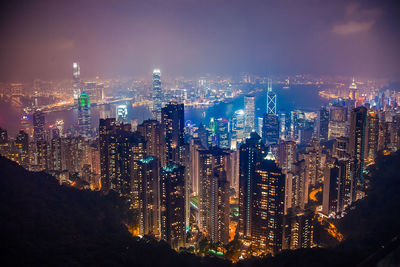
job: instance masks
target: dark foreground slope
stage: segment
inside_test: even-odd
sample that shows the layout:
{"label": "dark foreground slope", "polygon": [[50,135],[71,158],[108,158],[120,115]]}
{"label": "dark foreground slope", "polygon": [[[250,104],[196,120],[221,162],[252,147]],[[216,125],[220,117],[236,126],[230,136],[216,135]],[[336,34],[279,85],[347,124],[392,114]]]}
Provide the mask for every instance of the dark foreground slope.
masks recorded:
{"label": "dark foreground slope", "polygon": [[125,205],[114,195],[102,196],[99,192],[83,191],[59,185],[55,178],[44,173],[33,173],[0,156],[0,221],[2,262],[14,265],[106,265],[163,266],[167,265],[186,266],[223,266],[228,263],[217,259],[201,258],[190,255],[177,253],[164,243],[148,239],[141,239],[132,237],[123,224],[125,211]]}
{"label": "dark foreground slope", "polygon": [[[187,254],[179,254],[172,250],[165,243],[146,238],[141,239],[132,237],[123,225],[127,217],[124,203],[113,194],[102,196],[99,192],[83,191],[59,185],[53,177],[46,174],[29,172],[7,159],[0,157],[0,228],[1,238],[0,247],[3,256],[0,262],[16,265],[96,265],[165,266],[169,265],[180,266],[229,266],[229,262],[216,258],[202,258]],[[261,259],[252,259],[239,262],[239,266],[374,266],[378,263],[386,263],[380,266],[400,266],[400,151],[393,155],[379,158],[368,179],[369,183],[369,194],[364,200],[356,202],[347,215],[341,220],[337,222],[339,229],[345,236],[345,241],[337,247],[328,249],[317,248],[283,252],[275,257],[268,257]]]}

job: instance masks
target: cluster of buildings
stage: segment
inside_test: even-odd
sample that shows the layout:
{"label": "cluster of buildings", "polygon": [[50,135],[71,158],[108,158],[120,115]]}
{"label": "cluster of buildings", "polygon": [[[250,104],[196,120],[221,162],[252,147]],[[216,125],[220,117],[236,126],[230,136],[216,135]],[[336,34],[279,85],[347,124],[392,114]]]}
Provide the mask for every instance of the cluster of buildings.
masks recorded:
{"label": "cluster of buildings", "polygon": [[[94,132],[90,122],[90,96],[79,85],[79,65],[74,66],[74,89],[78,111],[78,133],[64,132],[62,121],[49,128],[45,127],[45,115],[39,110],[33,113],[33,139],[23,130],[13,139],[7,137],[7,131],[0,129],[0,153],[32,171],[45,171],[54,175],[64,184],[106,192],[114,191],[126,198],[137,219],[132,232],[137,235],[153,235],[168,242],[175,249],[197,245],[200,240],[205,238],[215,244],[227,244],[235,234],[243,243],[243,256],[249,251],[254,255],[275,254],[283,250],[313,247],[313,223],[316,210],[323,217],[342,217],[350,204],[365,195],[367,165],[373,164],[379,150],[388,153],[400,149],[400,114],[397,102],[380,106],[358,101],[356,83],[350,85],[348,98],[332,102],[319,110],[317,116],[310,116],[297,109],[286,114],[277,112],[277,95],[272,89],[272,83],[268,80],[267,95],[267,109],[262,117],[255,117],[255,95],[244,95],[244,110],[236,111],[232,118],[211,118],[209,125],[199,125],[185,124],[183,103],[166,100],[162,87],[160,70],[154,70],[152,84],[152,118],[144,121],[135,128],[118,118],[100,118],[98,133]],[[322,205],[316,209],[315,191],[322,191]]]}

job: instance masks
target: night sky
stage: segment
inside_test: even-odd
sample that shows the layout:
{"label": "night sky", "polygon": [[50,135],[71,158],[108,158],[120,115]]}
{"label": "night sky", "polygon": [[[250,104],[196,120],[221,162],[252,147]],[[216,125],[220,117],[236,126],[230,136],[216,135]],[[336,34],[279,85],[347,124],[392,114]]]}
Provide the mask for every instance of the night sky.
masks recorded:
{"label": "night sky", "polygon": [[0,81],[28,81],[34,78],[49,79],[65,79],[71,77],[72,62],[76,60],[81,62],[82,77],[127,75],[132,76],[149,75],[153,68],[160,67],[165,74],[195,76],[207,73],[234,75],[244,71],[261,74],[285,74],[302,73],[396,78],[400,78],[400,11],[396,1],[362,1],[354,2],[338,0],[331,1],[313,0],[256,1],[248,0],[192,0],[94,1],[8,1],[0,5]]}

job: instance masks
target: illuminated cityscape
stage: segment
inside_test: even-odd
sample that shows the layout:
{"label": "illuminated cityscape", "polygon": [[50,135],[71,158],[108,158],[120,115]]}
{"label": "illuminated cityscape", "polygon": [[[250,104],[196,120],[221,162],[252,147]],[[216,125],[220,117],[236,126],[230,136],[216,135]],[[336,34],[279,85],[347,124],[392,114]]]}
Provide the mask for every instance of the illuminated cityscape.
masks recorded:
{"label": "illuminated cityscape", "polygon": [[[178,21],[191,14],[199,16],[184,3],[182,10],[189,8],[192,13],[178,15],[167,20],[172,30],[163,32],[165,25],[145,6],[141,7],[153,15],[131,27],[132,33],[139,31],[143,40],[116,37],[123,31],[109,26],[120,46],[102,44],[106,36],[86,35],[92,45],[89,49],[75,50],[78,41],[70,42],[61,38],[48,45],[57,47],[51,68],[58,74],[53,77],[32,70],[33,78],[22,70],[17,79],[4,69],[0,85],[0,159],[16,163],[32,175],[43,175],[72,192],[87,193],[91,200],[118,206],[101,210],[93,204],[97,221],[111,226],[114,222],[106,214],[121,214],[117,229],[130,234],[121,243],[126,251],[140,243],[144,247],[183,257],[205,264],[252,266],[258,261],[267,263],[307,251],[321,251],[338,248],[345,250],[346,239],[354,238],[346,227],[368,224],[367,220],[357,222],[345,221],[355,214],[369,213],[360,209],[373,193],[377,182],[372,179],[400,149],[400,85],[398,72],[382,73],[369,64],[353,64],[344,70],[338,62],[355,53],[350,59],[372,63],[362,52],[337,52],[339,60],[328,56],[331,45],[341,47],[340,40],[329,45],[322,59],[318,59],[299,41],[298,46],[307,59],[294,53],[296,46],[279,47],[278,57],[261,55],[273,51],[271,47],[246,44],[246,53],[239,49],[240,38],[254,39],[252,27],[258,23],[254,18],[233,29],[211,15],[210,28],[236,32],[226,41],[216,44],[214,34],[196,37],[181,28],[183,39],[175,28],[183,27]],[[387,10],[388,6],[369,7],[360,4],[341,4],[347,24],[331,23],[329,33],[361,40],[358,44],[366,41],[364,37]],[[384,237],[375,250],[370,249],[355,263],[366,262],[364,266],[372,266],[391,252],[384,249],[400,248],[397,236]],[[103,229],[82,219],[82,229]],[[134,68],[128,63],[117,66],[113,57],[120,61],[137,61]],[[159,34],[163,37],[147,37],[137,27],[145,27],[148,35]],[[197,43],[207,44],[203,39],[209,39],[211,47],[200,49]],[[74,206],[87,205],[77,195]],[[98,62],[84,55],[97,52]],[[110,260],[103,265],[129,265]],[[295,261],[289,261],[276,266],[295,266]],[[297,35],[295,28],[281,35]],[[204,33],[203,26],[195,24],[194,29]],[[391,171],[388,176],[398,178],[398,171]],[[392,69],[399,68],[399,63],[390,61]],[[134,56],[125,52],[141,48]],[[231,69],[228,65],[240,65],[243,58],[243,66]],[[293,64],[282,58],[293,56]],[[245,8],[234,1],[233,8]],[[116,55],[109,53],[126,53],[126,58]],[[315,21],[302,15],[300,20]],[[317,65],[301,64],[308,60]],[[325,260],[319,260],[319,266],[324,266]],[[224,16],[232,16],[230,8]],[[33,223],[30,227],[44,229]],[[257,2],[261,11],[265,6]],[[344,257],[341,250],[336,257]],[[353,21],[352,16],[364,23]],[[397,189],[388,188],[391,194]],[[109,242],[118,235],[103,241]]]}

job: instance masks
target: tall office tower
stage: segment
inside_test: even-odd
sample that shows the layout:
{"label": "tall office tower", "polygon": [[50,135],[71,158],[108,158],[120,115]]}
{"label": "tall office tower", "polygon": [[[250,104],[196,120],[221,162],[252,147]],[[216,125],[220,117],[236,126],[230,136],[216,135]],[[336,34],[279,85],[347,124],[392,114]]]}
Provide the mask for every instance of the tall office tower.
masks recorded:
{"label": "tall office tower", "polygon": [[287,216],[286,221],[285,227],[286,229],[284,234],[285,236],[285,245],[284,249],[288,249],[293,250],[304,248],[311,248],[313,245],[313,221],[314,213],[310,211],[306,210],[307,211],[295,211]]}
{"label": "tall office tower", "polygon": [[78,62],[74,62],[73,65],[73,92],[74,100],[78,100],[79,97],[81,93],[81,89],[80,72],[80,67]]}
{"label": "tall office tower", "polygon": [[47,144],[46,140],[40,140],[36,141],[36,161],[37,169],[38,171],[42,171],[47,170],[48,164]]}
{"label": "tall office tower", "polygon": [[333,150],[332,153],[333,157],[334,157],[338,159],[349,158],[349,138],[345,137],[340,137],[336,139],[333,146]]}
{"label": "tall office tower", "polygon": [[91,124],[91,113],[90,106],[91,106],[89,97],[88,96],[85,92],[82,92],[78,100],[78,123],[79,131],[80,135],[87,138],[91,137],[91,131],[92,133]]}
{"label": "tall office tower", "polygon": [[260,251],[273,254],[274,255],[279,252],[282,248],[283,222],[284,210],[285,180],[285,175],[282,174],[280,169],[275,162],[275,158],[271,152],[268,152],[268,155],[261,161],[256,164],[255,173],[254,190],[251,192],[252,196],[252,205],[253,212],[251,220],[251,234],[255,247],[259,247]]}
{"label": "tall office tower", "polygon": [[282,169],[282,173],[286,174],[286,173],[294,171],[294,164],[296,163],[297,159],[297,146],[295,142],[293,141],[283,141],[278,144],[278,158],[277,156],[278,166]]}
{"label": "tall office tower", "polygon": [[160,121],[161,121],[161,113],[163,98],[163,94],[161,86],[161,73],[159,69],[155,69],[153,70],[152,83],[152,93],[153,107],[152,109],[153,119]]}
{"label": "tall office tower", "polygon": [[146,155],[156,157],[161,165],[162,167],[166,165],[165,159],[165,155],[163,145],[163,128],[160,122],[156,120],[145,120],[142,124],[138,125],[137,130],[146,140]]}
{"label": "tall office tower", "polygon": [[295,163],[295,167],[293,172],[289,172],[294,175],[289,178],[292,179],[292,189],[293,197],[291,200],[291,208],[299,208],[300,210],[304,210],[308,202],[309,195],[310,177],[307,167],[308,163],[304,158]]}
{"label": "tall office tower", "polygon": [[256,123],[257,127],[255,128],[257,128],[257,132],[260,137],[262,137],[263,120],[263,117],[257,117]]}
{"label": "tall office tower", "polygon": [[198,138],[192,138],[190,141],[190,148],[189,146],[190,152],[190,160],[191,164],[189,164],[190,168],[191,188],[193,195],[197,196],[199,193],[199,150],[206,150],[202,145],[200,139]]}
{"label": "tall office tower", "polygon": [[285,140],[290,137],[290,117],[288,118],[285,113],[281,112],[283,113],[279,113],[279,116],[278,114],[280,124],[279,131],[280,139]]}
{"label": "tall office tower", "polygon": [[266,149],[257,133],[252,132],[249,139],[246,139],[246,142],[240,146],[239,179],[239,218],[238,231],[240,236],[250,239],[253,233],[252,222],[254,214],[253,206],[254,204],[253,193],[257,185],[255,181],[256,171],[256,164],[261,162],[266,153]]}
{"label": "tall office tower", "polygon": [[219,118],[216,123],[217,143],[217,145],[221,148],[226,149],[230,149],[230,141],[228,120],[227,119]]}
{"label": "tall office tower", "polygon": [[379,119],[377,115],[374,111],[369,111],[367,117],[367,137],[366,135],[367,144],[365,156],[365,162],[370,163],[374,162],[378,150],[379,128]]}
{"label": "tall office tower", "polygon": [[201,144],[204,148],[208,148],[208,140],[209,132],[206,128],[203,123],[200,123],[200,124],[196,132],[199,139],[201,143]]}
{"label": "tall office tower", "polygon": [[330,140],[335,139],[341,137],[346,137],[348,136],[347,129],[347,122],[348,118],[347,107],[338,105],[335,105],[330,107],[330,114],[328,130],[328,139]]}
{"label": "tall office tower", "polygon": [[34,137],[34,141],[45,140],[45,117],[43,112],[39,110],[38,110],[33,113],[33,119]]}
{"label": "tall office tower", "polygon": [[208,147],[217,146],[217,134],[216,136],[217,128],[216,130],[217,126],[215,120],[212,116],[210,119],[208,131],[207,141]]}
{"label": "tall office tower", "polygon": [[134,177],[137,177],[139,186],[139,209],[140,213],[139,218],[139,235],[153,235],[159,238],[160,236],[160,187],[160,182],[159,178],[160,164],[158,159],[151,156],[138,160],[138,168],[134,172]]}
{"label": "tall office tower", "polygon": [[99,124],[99,140],[100,156],[101,178],[102,190],[107,193],[111,188],[111,181],[115,176],[115,154],[109,154],[109,148],[111,145],[109,136],[110,136],[116,126],[115,118],[109,118],[107,119],[100,119]]}
{"label": "tall office tower", "polygon": [[177,249],[185,245],[185,240],[185,183],[184,179],[185,168],[184,166],[169,162],[166,167],[161,168],[160,185],[160,207],[161,212],[160,216],[161,228],[161,238],[165,240],[172,248]]}
{"label": "tall office tower", "polygon": [[[221,149],[217,147],[212,147],[207,150],[199,150],[198,162],[199,180],[199,220],[198,225],[201,232],[205,233],[214,242],[225,242],[229,232],[229,225],[225,221],[219,222],[217,215],[226,210],[218,211],[218,207],[225,207],[230,205],[225,202],[226,198],[225,195],[221,198],[218,197],[218,184],[224,185],[227,184],[226,177],[226,172],[228,169],[229,153],[226,153]],[[229,212],[222,217],[224,218],[229,217]]]}
{"label": "tall office tower", "polygon": [[245,113],[245,131],[246,137],[249,137],[251,132],[255,130],[255,97],[251,95],[247,95],[244,97]]}
{"label": "tall office tower", "polygon": [[8,157],[9,147],[9,143],[7,131],[8,130],[0,128],[0,155],[5,156],[3,157]]}
{"label": "tall office tower", "polygon": [[161,120],[164,132],[165,144],[164,151],[166,156],[166,162],[173,162],[181,165],[184,161],[184,104],[179,104],[175,102],[170,102],[161,110],[162,116]]}
{"label": "tall office tower", "polygon": [[319,114],[319,123],[318,128],[319,138],[321,142],[329,141],[328,140],[329,121],[329,111],[324,107],[320,109]]}
{"label": "tall office tower", "polygon": [[264,114],[263,122],[262,137],[264,144],[269,145],[273,144],[277,144],[279,140],[279,120],[278,115],[274,114],[266,114],[268,113]]}
{"label": "tall office tower", "polygon": [[229,223],[230,209],[229,196],[230,188],[229,183],[227,179],[225,170],[217,170],[211,182],[211,198],[210,205],[211,203],[210,218],[210,226],[208,231],[210,238],[213,243],[220,243],[227,244],[229,241]]}
{"label": "tall office tower", "polygon": [[115,161],[112,160],[111,163],[115,163],[115,178],[111,182],[111,189],[117,192],[122,196],[126,197],[130,202],[130,208],[137,210],[139,207],[139,180],[132,174],[138,167],[138,160],[144,158],[145,150],[145,140],[138,132],[131,132],[130,124],[126,125],[122,124],[117,126],[115,132],[110,135],[110,145],[109,152],[111,155],[115,155]]}
{"label": "tall office tower", "polygon": [[352,110],[350,118],[350,122],[349,145],[349,149],[350,155],[354,158],[356,163],[355,178],[363,182],[363,178],[364,162],[365,154],[367,151],[366,146],[367,142],[366,138],[367,114],[367,109],[364,107],[359,107]]}
{"label": "tall office tower", "polygon": [[355,182],[353,178],[354,171],[353,169],[354,167],[353,160],[349,159],[338,160],[335,158],[330,158],[327,163],[325,172],[325,176],[323,188],[323,201],[322,210],[324,214],[328,215],[332,215],[341,216],[344,211],[355,199]]}
{"label": "tall office tower", "polygon": [[357,91],[357,86],[355,82],[355,81],[354,77],[351,84],[349,87],[349,97],[352,101],[353,100],[357,101],[358,96]]}
{"label": "tall office tower", "polygon": [[276,112],[277,98],[276,93],[272,91],[272,80],[270,79],[268,79],[267,104],[267,109],[266,113],[269,114],[275,114],[276,116]]}
{"label": "tall office tower", "polygon": [[290,118],[290,135],[293,141],[294,140],[299,140],[299,133],[300,129],[304,128],[305,124],[305,113],[299,110],[293,110],[295,111],[291,111]]}
{"label": "tall office tower", "polygon": [[242,110],[239,110],[235,111],[233,116],[232,119],[232,141],[235,148],[239,144],[240,144],[244,141],[245,137],[245,112]]}
{"label": "tall office tower", "polygon": [[15,145],[16,151],[18,155],[17,160],[18,164],[19,164],[25,168],[29,168],[29,139],[28,134],[23,131],[19,131],[18,135],[16,137],[15,141]]}
{"label": "tall office tower", "polygon": [[63,170],[62,161],[62,139],[59,137],[53,137],[50,142],[50,162],[49,164],[50,166],[51,164],[50,169],[55,171],[59,171]]}

